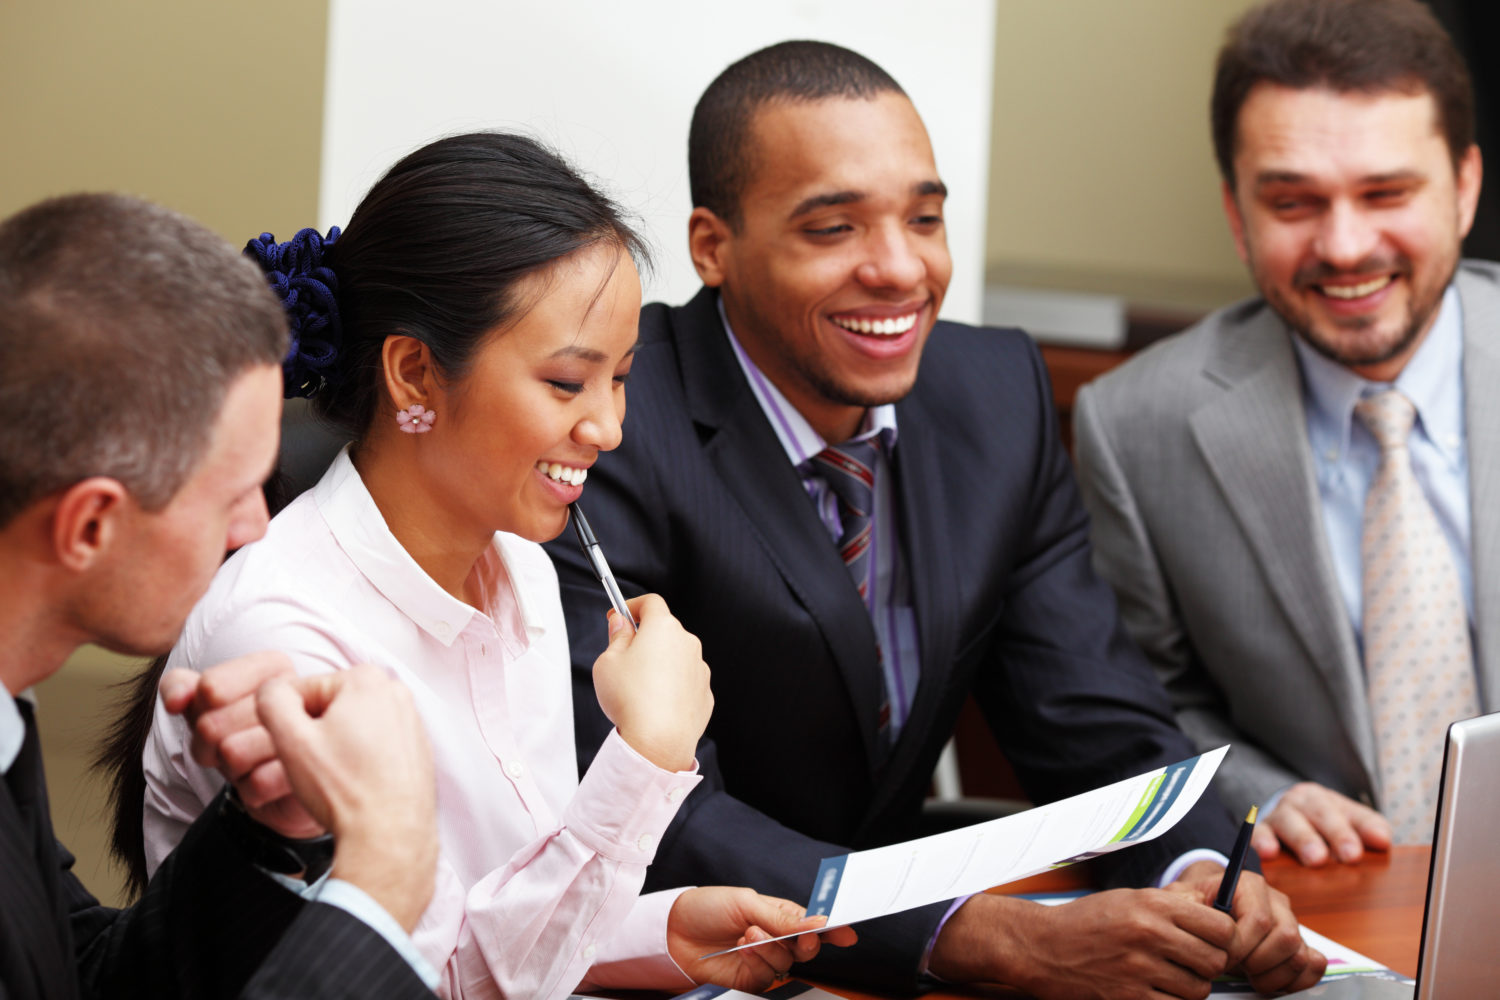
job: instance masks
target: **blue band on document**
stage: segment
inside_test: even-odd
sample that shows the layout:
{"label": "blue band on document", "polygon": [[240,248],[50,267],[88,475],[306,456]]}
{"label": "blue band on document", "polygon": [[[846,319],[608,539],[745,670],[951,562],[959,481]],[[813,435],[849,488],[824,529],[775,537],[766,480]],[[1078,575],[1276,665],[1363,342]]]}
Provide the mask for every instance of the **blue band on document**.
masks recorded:
{"label": "blue band on document", "polygon": [[1121,842],[1131,842],[1149,835],[1153,826],[1167,813],[1185,786],[1188,777],[1200,759],[1196,757],[1168,766],[1165,770],[1151,803],[1134,826],[1121,838]]}
{"label": "blue band on document", "polygon": [[839,884],[848,859],[848,855],[823,859],[816,877],[814,892],[807,909],[807,916],[828,916],[836,899]]}
{"label": "blue band on document", "polygon": [[[728,992],[728,988],[710,984],[706,984],[691,991],[679,995],[673,1000],[711,1000]],[[577,1000],[595,1000],[595,998],[577,998]],[[571,996],[569,1000],[575,1000]]]}

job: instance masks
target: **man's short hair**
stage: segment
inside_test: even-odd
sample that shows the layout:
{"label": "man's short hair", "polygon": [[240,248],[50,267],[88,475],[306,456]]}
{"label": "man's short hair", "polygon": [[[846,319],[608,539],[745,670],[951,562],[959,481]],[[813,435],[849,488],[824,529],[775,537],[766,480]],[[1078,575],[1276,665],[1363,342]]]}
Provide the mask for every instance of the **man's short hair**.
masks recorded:
{"label": "man's short hair", "polygon": [[171,500],[204,455],[229,384],[254,365],[280,363],[288,345],[284,314],[255,265],[214,233],[172,211],[133,198],[107,194],[80,194],[44,201],[0,223],[0,395],[7,411],[0,423],[0,527],[37,500],[95,475],[118,479],[145,510],[159,510]]}
{"label": "man's short hair", "polygon": [[819,41],[787,41],[756,51],[726,68],[706,89],[695,108],[689,131],[689,177],[693,205],[707,208],[736,229],[741,222],[740,199],[755,168],[749,134],[752,118],[762,105],[771,101],[806,102],[830,98],[871,99],[884,93],[905,93],[892,77],[872,61],[848,49]]}
{"label": "man's short hair", "polygon": [[1264,81],[1295,89],[1326,88],[1339,92],[1431,94],[1435,102],[1438,127],[1445,137],[1455,169],[1474,140],[1474,100],[1470,75],[1456,46],[1428,7],[1416,0],[1273,0],[1250,10],[1231,28],[1218,59],[1211,105],[1211,121],[1215,154],[1223,179],[1233,188],[1238,115],[1253,86]]}

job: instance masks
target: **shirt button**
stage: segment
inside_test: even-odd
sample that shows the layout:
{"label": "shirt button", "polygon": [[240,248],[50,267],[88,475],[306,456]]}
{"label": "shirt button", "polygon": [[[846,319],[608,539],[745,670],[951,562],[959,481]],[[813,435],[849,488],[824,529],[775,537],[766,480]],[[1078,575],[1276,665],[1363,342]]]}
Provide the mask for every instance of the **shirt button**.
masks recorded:
{"label": "shirt button", "polygon": [[451,626],[445,622],[436,622],[433,628],[434,633],[441,638],[446,638],[451,635],[452,631]]}
{"label": "shirt button", "polygon": [[683,797],[683,789],[680,787],[672,787],[666,794],[666,799],[670,802],[676,803]]}
{"label": "shirt button", "polygon": [[654,843],[654,838],[649,834],[642,834],[637,841],[638,847],[641,851],[649,851]]}
{"label": "shirt button", "polygon": [[518,760],[512,760],[507,765],[507,771],[510,776],[515,779],[520,779],[524,772],[524,767],[522,762]]}
{"label": "shirt button", "polygon": [[582,953],[583,958],[587,961],[592,962],[595,955],[595,949],[594,945],[590,944],[583,948]]}

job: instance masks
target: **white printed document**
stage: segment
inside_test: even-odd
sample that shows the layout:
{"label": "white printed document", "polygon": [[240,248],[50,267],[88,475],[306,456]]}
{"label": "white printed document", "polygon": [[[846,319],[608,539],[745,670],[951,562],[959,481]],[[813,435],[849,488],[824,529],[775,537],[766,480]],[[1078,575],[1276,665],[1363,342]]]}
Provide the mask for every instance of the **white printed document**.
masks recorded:
{"label": "white printed document", "polygon": [[1224,746],[1187,760],[1081,794],[1006,817],[907,842],[823,859],[806,913],[827,916],[827,927],[841,926],[977,892],[1153,839],[1171,829],[1198,801],[1229,749]]}

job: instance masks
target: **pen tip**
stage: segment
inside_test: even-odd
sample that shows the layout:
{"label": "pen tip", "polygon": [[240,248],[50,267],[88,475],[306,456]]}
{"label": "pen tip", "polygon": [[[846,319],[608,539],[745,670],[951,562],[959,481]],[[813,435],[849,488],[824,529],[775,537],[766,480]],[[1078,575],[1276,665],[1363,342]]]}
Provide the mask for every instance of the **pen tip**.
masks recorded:
{"label": "pen tip", "polygon": [[1256,822],[1258,813],[1258,806],[1251,806],[1246,818],[1246,823],[1253,824]]}

